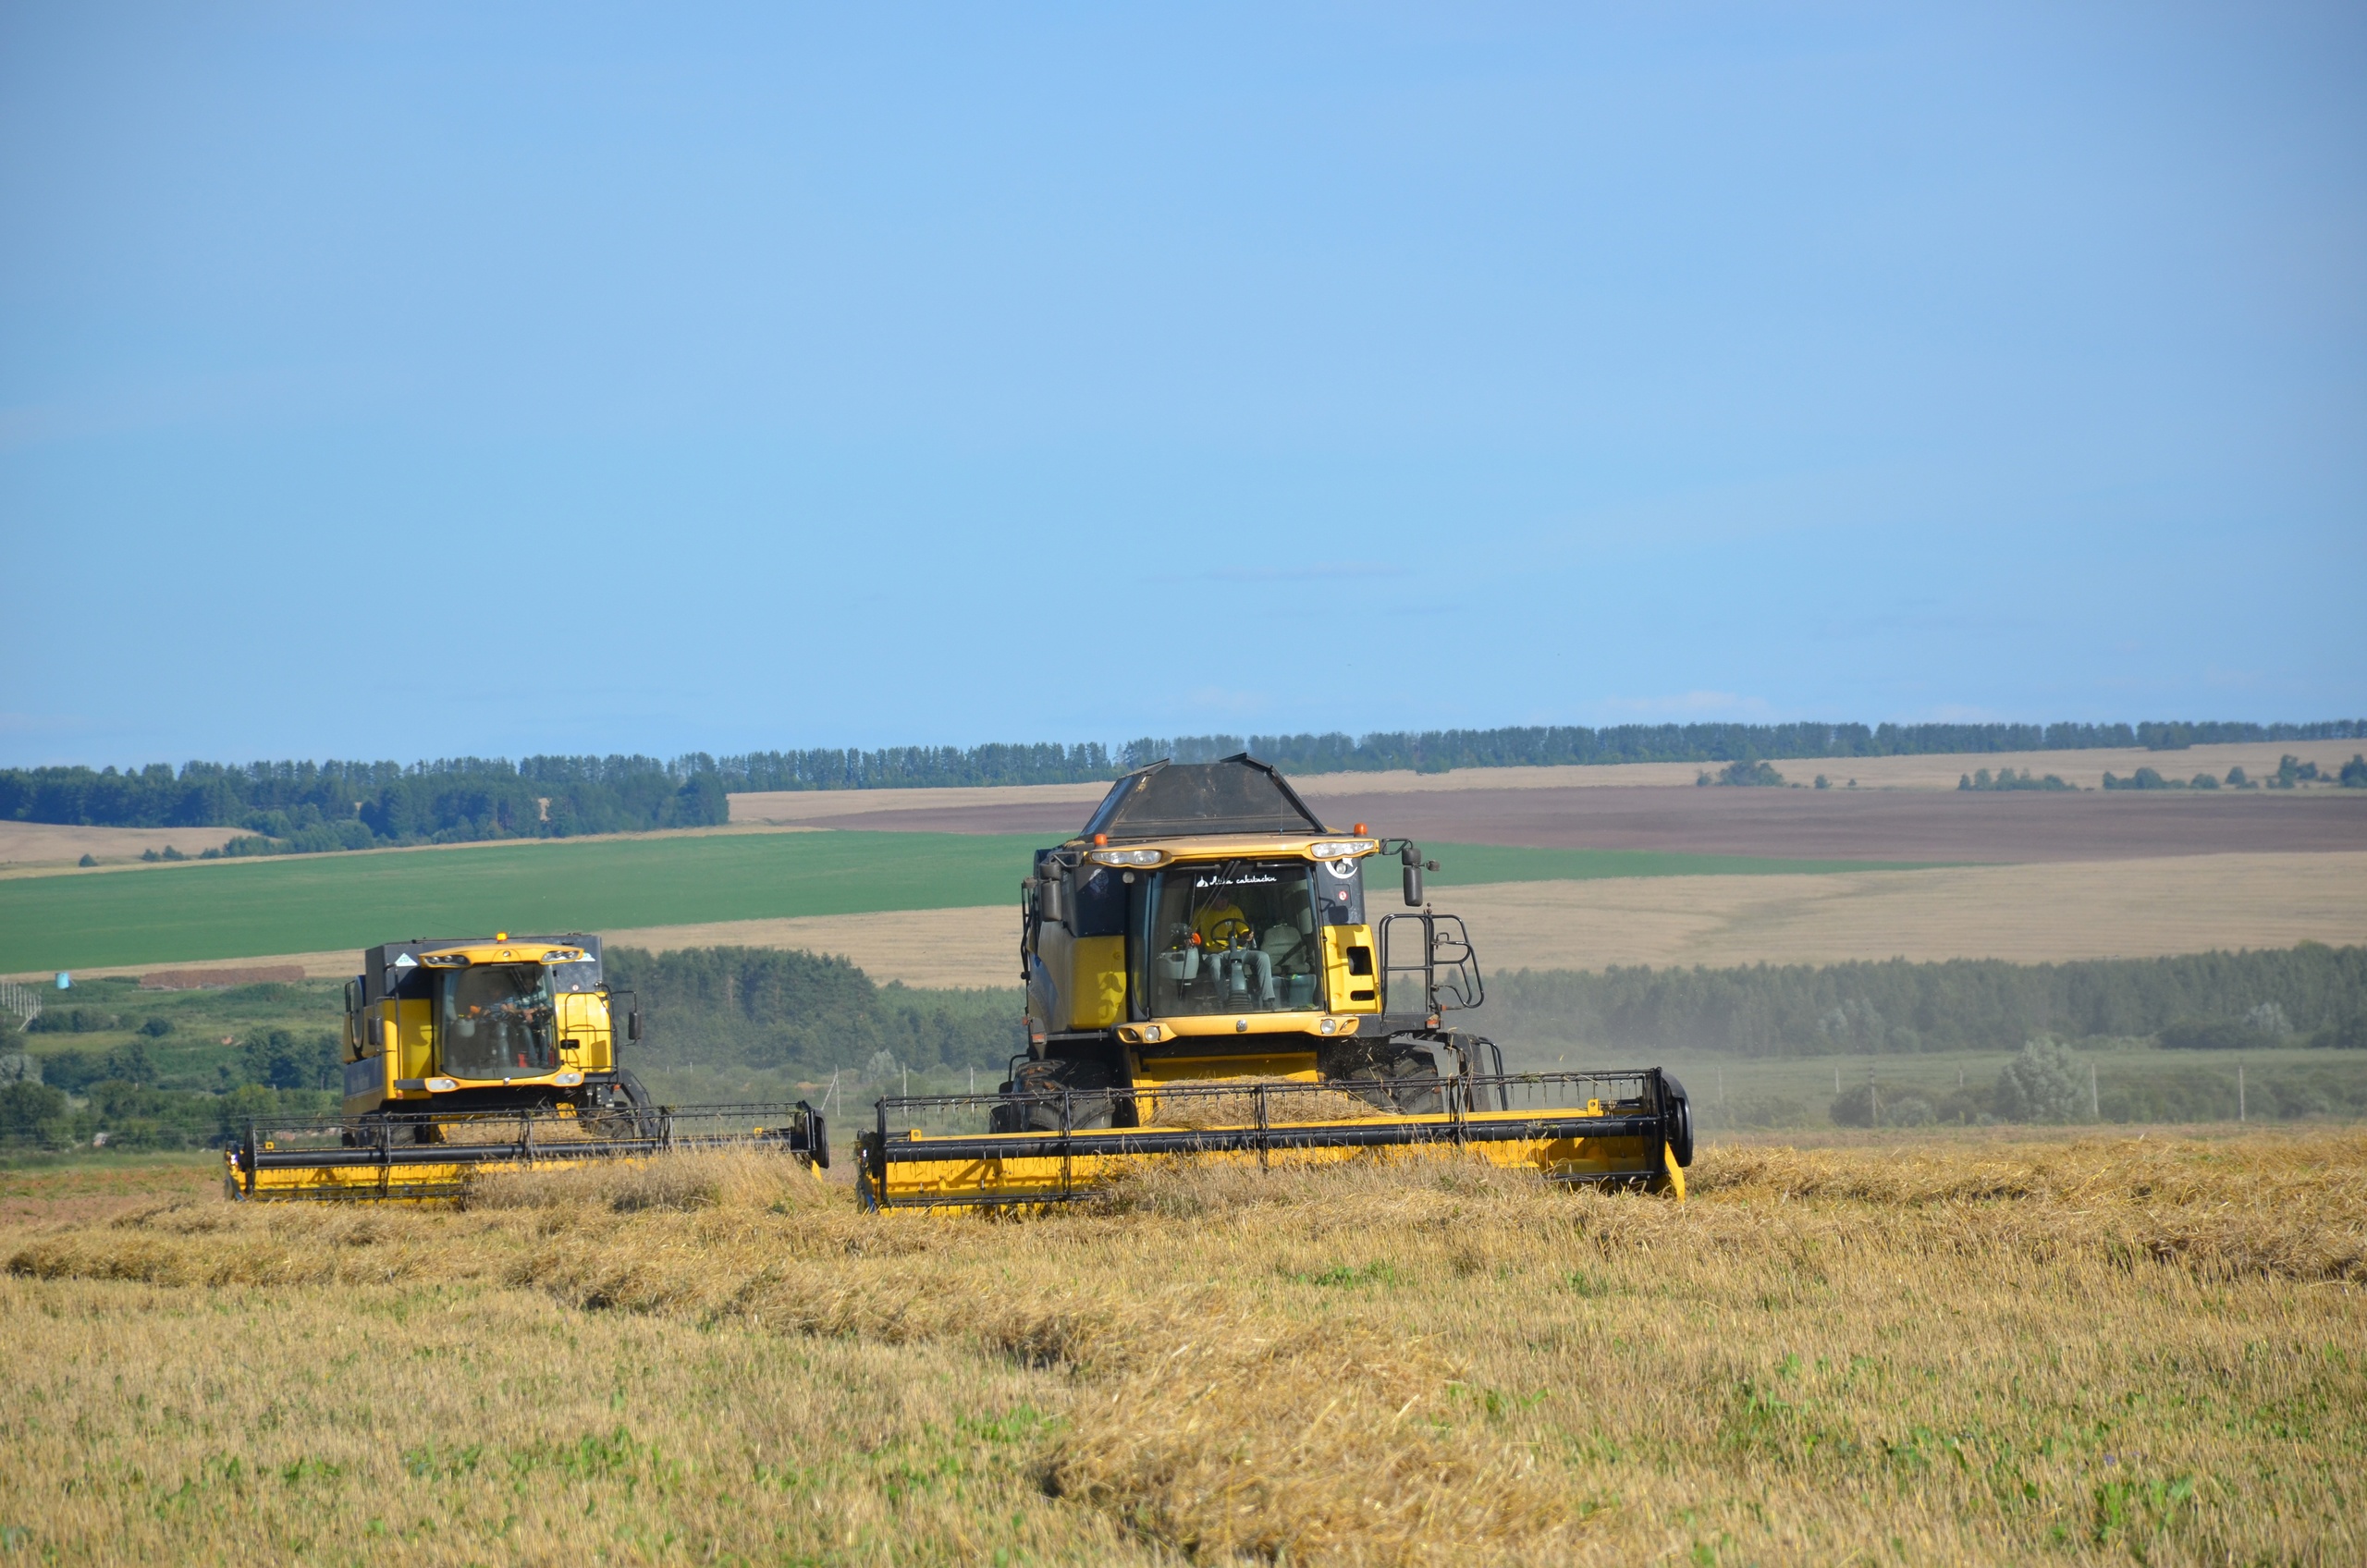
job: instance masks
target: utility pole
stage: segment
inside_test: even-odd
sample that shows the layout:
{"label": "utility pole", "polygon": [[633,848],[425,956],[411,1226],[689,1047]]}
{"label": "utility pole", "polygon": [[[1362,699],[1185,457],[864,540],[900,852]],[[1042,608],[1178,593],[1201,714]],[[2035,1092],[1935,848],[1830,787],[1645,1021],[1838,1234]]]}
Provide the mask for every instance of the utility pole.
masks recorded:
{"label": "utility pole", "polygon": [[2097,1085],[2097,1071],[2095,1063],[2091,1061],[2091,1119],[2100,1121],[2100,1105]]}
{"label": "utility pole", "polygon": [[2245,1098],[2245,1087],[2244,1070],[2241,1064],[2238,1064],[2238,1119],[2240,1123],[2247,1120]]}
{"label": "utility pole", "polygon": [[1879,1097],[1875,1067],[1870,1063],[1869,1072],[1870,1109],[1870,1125],[1878,1127],[1880,1123],[1879,1109]]}

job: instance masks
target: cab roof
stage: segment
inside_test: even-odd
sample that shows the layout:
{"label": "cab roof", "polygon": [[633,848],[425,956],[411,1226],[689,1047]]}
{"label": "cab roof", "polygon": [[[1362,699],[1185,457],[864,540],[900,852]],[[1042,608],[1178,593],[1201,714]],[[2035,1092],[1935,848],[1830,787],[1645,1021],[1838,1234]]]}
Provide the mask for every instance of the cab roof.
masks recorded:
{"label": "cab roof", "polygon": [[1113,843],[1188,837],[1267,835],[1321,836],[1329,831],[1276,769],[1244,752],[1212,763],[1184,765],[1162,760],[1120,778],[1078,835],[1088,840],[1101,835]]}
{"label": "cab roof", "polygon": [[[362,979],[365,1001],[374,1003],[390,994],[412,995],[405,986],[421,982],[428,970],[423,962],[425,954],[467,951],[475,962],[505,962],[493,955],[505,949],[519,954],[515,962],[536,962],[552,947],[581,949],[594,963],[601,961],[601,938],[595,934],[574,933],[532,935],[515,934],[411,939],[377,945],[362,950]],[[485,957],[472,957],[483,950]]]}

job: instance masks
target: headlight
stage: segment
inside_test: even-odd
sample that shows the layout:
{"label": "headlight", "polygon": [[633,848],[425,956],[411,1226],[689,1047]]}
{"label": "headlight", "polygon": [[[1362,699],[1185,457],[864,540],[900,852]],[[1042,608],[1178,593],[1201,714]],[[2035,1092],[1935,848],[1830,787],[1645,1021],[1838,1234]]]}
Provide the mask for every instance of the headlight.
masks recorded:
{"label": "headlight", "polygon": [[1337,1028],[1337,1019],[1331,1017],[1325,1017],[1320,1020],[1319,1028],[1320,1033],[1327,1035],[1334,1034]]}
{"label": "headlight", "polygon": [[554,1075],[554,1084],[559,1086],[573,1086],[583,1083],[584,1074],[579,1071],[570,1070],[558,1072]]}
{"label": "headlight", "polygon": [[456,1090],[458,1086],[457,1081],[449,1077],[437,1076],[426,1079],[423,1085],[429,1092],[450,1092]]}
{"label": "headlight", "polygon": [[1091,851],[1089,858],[1096,864],[1108,866],[1143,867],[1159,865],[1167,857],[1166,851],[1151,849],[1113,850],[1104,849]]}
{"label": "headlight", "polygon": [[1145,1027],[1142,1032],[1144,1040],[1147,1043],[1157,1043],[1162,1036],[1162,1030],[1160,1026],[1156,1024],[1151,1024]]}
{"label": "headlight", "polygon": [[1325,860],[1366,854],[1377,850],[1377,840],[1367,839],[1318,841],[1310,846],[1309,852],[1314,859]]}

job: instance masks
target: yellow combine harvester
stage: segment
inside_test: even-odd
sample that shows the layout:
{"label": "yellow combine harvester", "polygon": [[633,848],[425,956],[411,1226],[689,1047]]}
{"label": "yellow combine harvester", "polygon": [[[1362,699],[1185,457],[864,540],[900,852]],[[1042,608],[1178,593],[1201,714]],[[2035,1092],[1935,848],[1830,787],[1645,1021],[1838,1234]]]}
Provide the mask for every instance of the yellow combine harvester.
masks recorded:
{"label": "yellow combine harvester", "polygon": [[362,951],[362,972],[347,984],[343,1032],[344,1100],[339,1117],[257,1120],[227,1156],[227,1190],[234,1198],[329,1200],[448,1198],[481,1173],[645,1158],[666,1150],[755,1141],[827,1167],[828,1155],[824,1120],[805,1104],[656,1108],[620,1060],[620,1045],[641,1039],[641,1017],[631,994],[606,984],[596,936],[495,937],[386,943]]}
{"label": "yellow combine harvester", "polygon": [[[1480,974],[1461,920],[1425,903],[1421,851],[1409,842],[1327,828],[1275,770],[1243,754],[1208,765],[1159,763],[1120,779],[1076,838],[1038,852],[1022,900],[1029,1046],[997,1095],[883,1097],[876,1128],[859,1138],[858,1193],[871,1208],[1047,1204],[1089,1193],[1126,1169],[1180,1155],[1269,1164],[1337,1160],[1368,1150],[1463,1150],[1556,1179],[1682,1190],[1694,1140],[1683,1086],[1662,1070],[1507,1074],[1493,1042],[1444,1024],[1445,1014],[1483,1000]],[[1367,916],[1365,867],[1384,855],[1398,862],[1406,913]]]}

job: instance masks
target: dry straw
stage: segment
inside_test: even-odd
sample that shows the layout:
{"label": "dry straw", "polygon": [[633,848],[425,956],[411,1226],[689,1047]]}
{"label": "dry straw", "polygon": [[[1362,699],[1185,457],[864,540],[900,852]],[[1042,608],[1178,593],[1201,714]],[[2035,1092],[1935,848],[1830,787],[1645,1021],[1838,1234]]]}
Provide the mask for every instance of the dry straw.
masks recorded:
{"label": "dry straw", "polygon": [[[152,1530],[153,1494],[232,1452],[285,1468],[291,1433],[349,1455],[337,1479],[303,1488],[313,1550],[432,1562],[482,1560],[480,1471],[441,1483],[399,1456],[436,1443],[521,1453],[584,1436],[569,1377],[608,1390],[607,1344],[752,1367],[729,1388],[644,1361],[611,1425],[656,1456],[631,1461],[640,1546],[619,1549],[622,1501],[591,1476],[502,1495],[534,1555],[975,1562],[1016,1546],[1033,1560],[1373,1562],[1962,1561],[2358,1562],[2367,1550],[2352,1492],[2367,1437],[2367,1138],[2349,1131],[2276,1136],[1704,1151],[1690,1201],[1566,1190],[1453,1158],[1371,1157],[1327,1170],[1179,1166],[1146,1171],[1089,1206],[1026,1220],[865,1215],[788,1160],[741,1153],[483,1187],[465,1209],[350,1212],[154,1202],[103,1222],[31,1223],[7,1243],[14,1322],[106,1319],[109,1365],[145,1386],[209,1378],[236,1404],[281,1410],[278,1428],[223,1422],[203,1438],[106,1403],[89,1336],[31,1329],[0,1387],[13,1409],[98,1396],[98,1411],[14,1430],[0,1505],[29,1518],[137,1446],[144,1503],[59,1513],[65,1555],[138,1556],[153,1541],[200,1555],[245,1529],[289,1530],[266,1487],[168,1537]],[[212,1371],[177,1323],[265,1334],[295,1300],[347,1354],[296,1373],[258,1358]],[[341,1388],[372,1389],[373,1443],[346,1448],[297,1409]],[[435,1397],[406,1406],[400,1371],[462,1322],[472,1354],[434,1361]],[[538,1307],[577,1357],[567,1373],[504,1329]],[[399,1540],[368,1530],[396,1513],[436,1525]],[[808,1480],[787,1489],[747,1480],[786,1466]],[[553,1427],[519,1388],[574,1413]]]}

